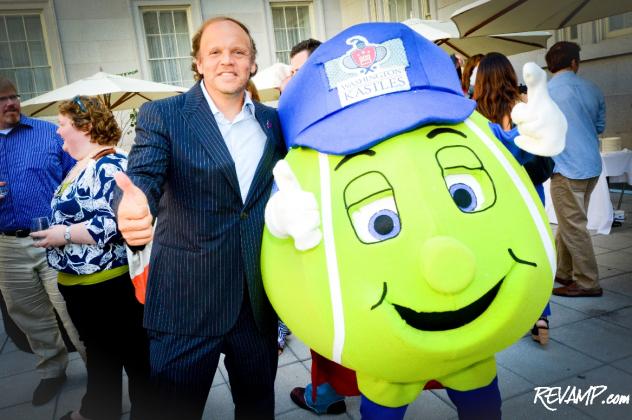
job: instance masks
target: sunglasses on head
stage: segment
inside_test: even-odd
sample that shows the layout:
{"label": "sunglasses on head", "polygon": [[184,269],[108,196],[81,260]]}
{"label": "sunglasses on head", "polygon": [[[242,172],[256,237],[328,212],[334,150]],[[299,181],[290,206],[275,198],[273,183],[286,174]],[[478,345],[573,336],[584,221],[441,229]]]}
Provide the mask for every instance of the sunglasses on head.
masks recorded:
{"label": "sunglasses on head", "polygon": [[81,111],[81,112],[86,113],[87,111],[87,109],[79,95],[76,95],[72,100],[72,102],[78,106]]}

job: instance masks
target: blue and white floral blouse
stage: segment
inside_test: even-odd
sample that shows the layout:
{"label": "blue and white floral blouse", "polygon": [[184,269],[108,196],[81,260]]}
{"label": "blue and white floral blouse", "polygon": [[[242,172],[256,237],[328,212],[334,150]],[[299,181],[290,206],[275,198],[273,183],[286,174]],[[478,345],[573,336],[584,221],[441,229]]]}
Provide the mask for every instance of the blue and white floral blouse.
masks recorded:
{"label": "blue and white floral blouse", "polygon": [[116,185],[113,174],[127,169],[127,157],[118,151],[95,160],[91,159],[74,181],[66,187],[60,186],[51,203],[52,212],[51,225],[69,225],[83,222],[96,244],[92,245],[71,243],[64,246],[48,249],[47,254],[49,265],[60,272],[77,275],[86,275],[127,265],[126,249],[121,235],[117,228],[116,217],[112,207],[112,200]]}

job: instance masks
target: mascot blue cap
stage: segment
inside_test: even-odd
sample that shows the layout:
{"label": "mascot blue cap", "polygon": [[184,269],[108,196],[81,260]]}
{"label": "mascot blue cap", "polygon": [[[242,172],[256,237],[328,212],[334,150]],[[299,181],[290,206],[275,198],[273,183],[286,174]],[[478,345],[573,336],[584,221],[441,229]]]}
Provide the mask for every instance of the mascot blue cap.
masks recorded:
{"label": "mascot blue cap", "polygon": [[445,52],[404,24],[396,23],[367,23],[350,27],[316,49],[290,82],[280,98],[279,111],[284,134],[288,147],[305,146],[325,153],[341,155],[364,150],[385,139],[428,123],[449,124],[462,122],[474,111],[475,102],[464,97],[453,63]]}

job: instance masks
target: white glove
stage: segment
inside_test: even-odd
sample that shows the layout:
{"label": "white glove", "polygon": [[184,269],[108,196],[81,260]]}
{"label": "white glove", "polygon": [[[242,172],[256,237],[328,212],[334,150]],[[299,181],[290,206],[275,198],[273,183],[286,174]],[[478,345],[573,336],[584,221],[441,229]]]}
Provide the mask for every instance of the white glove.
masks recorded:
{"label": "white glove", "polygon": [[565,146],[565,139],[567,128],[567,121],[560,109],[550,97],[547,88],[547,80],[546,73],[533,62],[527,62],[523,68],[523,76],[528,89],[528,102],[515,105],[511,113],[512,120],[517,126],[520,135],[515,140],[516,145],[531,154],[543,156],[553,156],[562,152]]}
{"label": "white glove", "polygon": [[278,238],[292,237],[296,248],[301,251],[305,251],[315,247],[319,244],[322,238],[322,233],[320,229],[320,215],[317,201],[313,193],[302,190],[298,181],[286,160],[279,160],[275,166],[273,172],[278,189],[276,193],[272,195],[266,206],[265,213],[265,221],[267,228],[272,235]]}

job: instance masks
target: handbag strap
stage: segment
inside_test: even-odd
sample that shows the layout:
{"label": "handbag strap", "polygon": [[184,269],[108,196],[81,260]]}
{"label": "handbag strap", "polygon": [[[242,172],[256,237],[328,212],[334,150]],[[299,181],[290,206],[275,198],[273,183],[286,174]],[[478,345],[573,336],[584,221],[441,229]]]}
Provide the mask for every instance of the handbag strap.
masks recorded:
{"label": "handbag strap", "polygon": [[107,148],[109,149],[105,149],[96,154],[93,158],[95,161],[107,155],[116,153],[116,152],[115,148]]}

